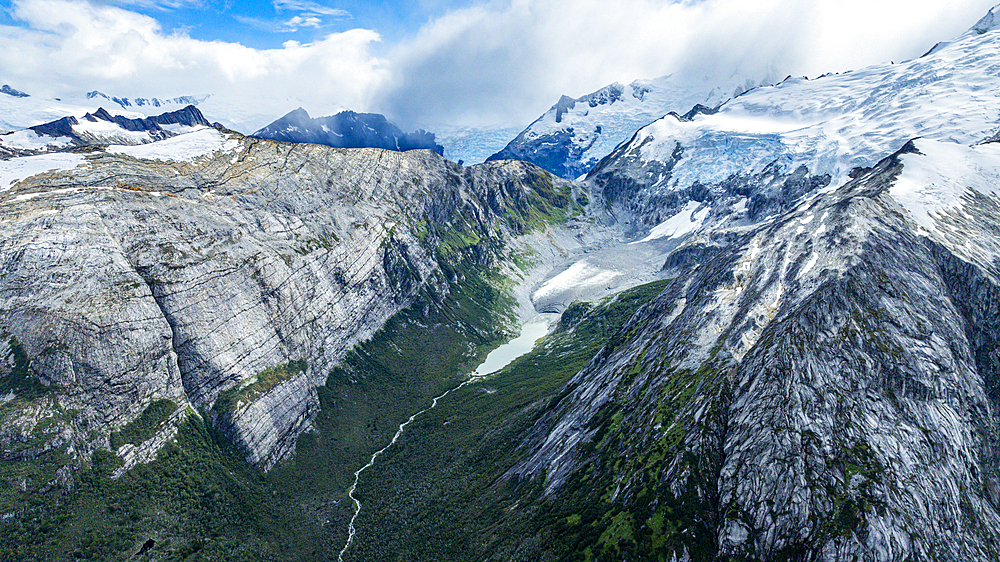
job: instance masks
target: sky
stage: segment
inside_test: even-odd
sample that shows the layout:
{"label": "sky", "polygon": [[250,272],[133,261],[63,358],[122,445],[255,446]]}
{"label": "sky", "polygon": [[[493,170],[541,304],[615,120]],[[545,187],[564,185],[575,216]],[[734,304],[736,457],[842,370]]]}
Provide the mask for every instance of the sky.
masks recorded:
{"label": "sky", "polygon": [[959,36],[990,10],[997,0],[682,0],[414,0],[406,2],[367,0],[0,0],[0,82],[40,97],[75,97],[93,89],[124,97],[166,97],[209,94],[221,113],[276,117],[301,105],[315,117],[346,109],[383,113],[406,128],[443,126],[524,127],[556,102],[562,93],[576,98],[610,83],[672,74],[678,81],[731,81],[735,75],[755,81],[792,75],[810,77],[920,56],[937,42]]}

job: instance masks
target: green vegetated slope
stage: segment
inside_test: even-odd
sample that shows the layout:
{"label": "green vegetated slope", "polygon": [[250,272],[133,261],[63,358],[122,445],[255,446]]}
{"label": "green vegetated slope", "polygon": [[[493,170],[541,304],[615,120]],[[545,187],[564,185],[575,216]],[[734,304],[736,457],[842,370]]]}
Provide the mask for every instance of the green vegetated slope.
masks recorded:
{"label": "green vegetated slope", "polygon": [[[75,454],[64,445],[26,458],[5,455],[0,460],[0,560],[276,560],[333,559],[346,538],[346,524],[353,510],[345,494],[355,471],[377,450],[389,442],[398,424],[429,404],[431,398],[454,386],[511,332],[513,299],[509,296],[508,262],[518,263],[518,255],[506,249],[506,236],[467,208],[444,225],[424,224],[422,242],[435,253],[440,268],[435,279],[418,289],[413,304],[389,320],[375,336],[348,355],[318,390],[322,409],[314,423],[316,430],[301,437],[296,456],[267,474],[247,464],[228,440],[197,413],[188,411],[176,437],[153,462],[138,465],[116,480],[109,477],[122,461],[108,451],[99,451],[74,471],[65,468]],[[581,210],[568,185],[555,188],[548,174],[542,173],[530,180],[524,204],[496,220],[506,221],[515,235],[562,221]],[[141,442],[161,430],[177,408],[171,401],[154,401],[141,416],[112,435],[113,445]],[[22,397],[44,398],[49,391],[30,374],[30,361],[13,339],[8,349],[13,367],[1,382],[4,391],[17,388],[18,408]],[[230,403],[249,398],[306,366],[295,362],[265,371],[252,384],[232,393]],[[393,263],[391,269],[400,284],[412,283],[409,263]],[[35,432],[46,432],[45,423],[39,423]]]}
{"label": "green vegetated slope", "polygon": [[[452,386],[497,342],[502,319],[490,312],[505,296],[483,278],[468,279],[425,317],[421,301],[397,316],[369,342],[359,347],[319,390],[323,407],[315,432],[301,437],[296,457],[265,475],[245,462],[224,437],[191,411],[176,439],[151,463],[137,466],[116,481],[109,477],[118,460],[101,452],[67,495],[56,489],[31,495],[32,502],[18,506],[33,516],[5,522],[2,560],[272,560],[333,559],[346,537],[346,524],[353,510],[345,496],[354,471],[391,438],[397,425],[436,394]],[[618,329],[633,312],[660,291],[662,282],[636,288],[600,304],[573,304],[557,331],[502,374],[461,390],[412,425],[404,438],[363,478],[357,494],[365,504],[350,559],[477,560],[491,552],[510,560],[519,548],[530,558],[547,545],[523,540],[551,527],[553,506],[539,499],[537,483],[501,482],[499,477],[519,459],[518,444],[561,387]],[[3,460],[4,474],[30,465]],[[158,403],[143,420],[157,418],[164,406]],[[136,557],[150,538],[153,546]],[[469,343],[481,351],[468,356]],[[137,426],[122,433],[144,430]]]}
{"label": "green vegetated slope", "polygon": [[535,424],[558,399],[562,386],[617,334],[631,315],[663,289],[667,281],[659,281],[631,289],[598,303],[575,303],[567,309],[556,331],[498,375],[480,381],[455,392],[408,427],[404,437],[362,476],[357,493],[363,504],[355,541],[345,558],[349,560],[501,560],[576,559],[603,541],[602,536],[615,523],[603,524],[600,519],[608,508],[598,481],[575,483],[569,493],[549,500],[542,497],[542,477],[529,482],[502,478],[526,453],[518,448]]}
{"label": "green vegetated slope", "polygon": [[[275,553],[301,548],[308,558],[308,546],[320,543],[313,527],[301,524],[301,517],[259,470],[247,464],[223,436],[207,427],[192,411],[186,421],[181,424],[176,442],[168,444],[153,463],[138,465],[115,481],[110,474],[120,461],[108,451],[97,451],[90,466],[77,473],[73,489],[67,493],[58,488],[37,490],[16,508],[27,512],[3,522],[0,560],[114,560],[137,559],[178,560],[272,560]],[[33,464],[4,460],[0,464],[5,479]],[[150,538],[155,544],[146,557],[133,557]],[[10,500],[7,489],[3,491],[5,503]]]}
{"label": "green vegetated slope", "polygon": [[[475,274],[472,267],[447,295],[424,294],[411,306],[391,319],[372,339],[360,346],[330,373],[327,385],[319,389],[322,407],[314,432],[301,437],[296,457],[266,474],[247,464],[228,441],[192,411],[182,425],[175,443],[169,444],[152,463],[138,465],[115,481],[109,475],[121,462],[108,451],[98,451],[91,466],[76,474],[77,482],[69,492],[57,486],[42,486],[56,476],[49,467],[60,467],[67,451],[52,451],[37,461],[0,460],[0,478],[13,484],[0,489],[0,512],[20,514],[0,521],[0,560],[293,560],[334,558],[346,537],[346,524],[353,510],[344,496],[356,469],[391,439],[398,423],[426,405],[432,397],[456,385],[508,332],[511,319],[506,315],[512,303],[497,274]],[[155,430],[169,405],[164,401],[153,403],[143,415],[114,435],[116,443],[132,442]],[[133,557],[150,538],[155,544],[140,556]]]}

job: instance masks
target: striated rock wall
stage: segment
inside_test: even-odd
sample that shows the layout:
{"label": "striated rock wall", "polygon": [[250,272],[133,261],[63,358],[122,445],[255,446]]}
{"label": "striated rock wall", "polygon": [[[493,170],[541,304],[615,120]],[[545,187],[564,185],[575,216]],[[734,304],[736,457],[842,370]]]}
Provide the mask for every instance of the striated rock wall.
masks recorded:
{"label": "striated rock wall", "polygon": [[970,192],[961,207],[935,218],[942,225],[963,219],[965,229],[921,234],[889,192],[903,166],[898,155],[917,151],[911,145],[838,190],[807,201],[763,227],[719,232],[692,240],[665,264],[678,278],[656,299],[638,313],[570,383],[556,409],[536,425],[529,458],[510,474],[545,474],[548,493],[555,497],[581,465],[614,471],[605,493],[619,509],[672,523],[659,540],[680,559],[781,560],[994,560],[1000,551],[997,437],[1000,424],[996,380],[1000,286],[995,278],[995,230],[988,229],[996,199]]}
{"label": "striated rock wall", "polygon": [[[0,328],[24,350],[23,376],[15,374],[11,352],[0,376],[4,384],[3,424],[34,411],[21,430],[0,435],[4,457],[11,456],[16,441],[31,441],[33,423],[57,419],[73,457],[107,447],[109,433],[136,418],[154,400],[165,398],[208,415],[251,460],[267,469],[293,452],[297,435],[309,429],[318,404],[314,387],[323,383],[331,367],[358,342],[366,339],[428,283],[445,293],[451,281],[438,270],[436,240],[427,230],[474,229],[478,244],[470,248],[485,265],[504,255],[503,239],[518,230],[496,214],[509,208],[527,210],[534,183],[547,174],[529,165],[506,162],[463,168],[427,151],[342,150],[312,145],[291,145],[212,132],[221,138],[213,150],[172,154],[154,144],[131,155],[95,149],[77,169],[35,175],[0,193]],[[253,399],[224,412],[215,407],[221,393],[249,388]],[[261,380],[268,368],[303,361],[302,372],[269,383]],[[154,441],[126,457],[149,458],[162,443]],[[31,448],[18,453],[30,459]]]}

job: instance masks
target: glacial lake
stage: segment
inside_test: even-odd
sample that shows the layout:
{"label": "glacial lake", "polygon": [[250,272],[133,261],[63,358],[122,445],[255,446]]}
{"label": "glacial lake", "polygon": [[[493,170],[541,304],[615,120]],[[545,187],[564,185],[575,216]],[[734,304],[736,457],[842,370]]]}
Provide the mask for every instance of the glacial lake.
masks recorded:
{"label": "glacial lake", "polygon": [[493,373],[505,367],[515,359],[532,350],[536,342],[547,334],[550,324],[549,318],[539,318],[530,321],[523,325],[519,336],[490,352],[482,364],[481,363],[471,375],[477,377]]}

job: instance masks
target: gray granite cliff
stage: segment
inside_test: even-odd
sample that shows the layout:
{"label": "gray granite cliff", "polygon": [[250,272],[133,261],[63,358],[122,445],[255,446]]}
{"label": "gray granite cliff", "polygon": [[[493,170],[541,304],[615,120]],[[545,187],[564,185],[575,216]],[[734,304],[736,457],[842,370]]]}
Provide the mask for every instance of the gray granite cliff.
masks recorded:
{"label": "gray granite cliff", "polygon": [[429,151],[346,150],[252,139],[208,129],[198,134],[219,146],[199,156],[96,150],[80,155],[77,168],[40,174],[17,182],[0,195],[0,330],[3,334],[0,379],[12,390],[1,398],[0,450],[5,458],[32,458],[43,451],[67,446],[70,457],[87,458],[95,448],[109,448],[111,435],[140,417],[156,400],[169,400],[177,409],[146,442],[116,447],[126,466],[153,456],[184,412],[209,417],[251,461],[267,469],[294,452],[297,435],[309,429],[318,406],[315,388],[345,353],[374,332],[426,285],[444,294],[453,282],[438,267],[435,239],[427,237],[428,227],[463,230],[481,241],[470,249],[486,265],[504,256],[503,239],[516,233],[517,222],[508,220],[508,209],[527,211],[532,187],[549,174],[525,163],[503,162],[463,168]]}

